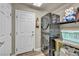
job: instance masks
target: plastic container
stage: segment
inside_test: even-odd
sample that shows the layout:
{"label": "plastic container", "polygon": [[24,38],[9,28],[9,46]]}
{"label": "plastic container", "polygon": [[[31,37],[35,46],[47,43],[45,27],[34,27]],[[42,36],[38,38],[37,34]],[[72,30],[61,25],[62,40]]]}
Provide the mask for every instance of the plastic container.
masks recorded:
{"label": "plastic container", "polygon": [[79,31],[77,30],[71,31],[73,30],[62,30],[61,33],[62,31],[62,36],[63,40],[68,40],[73,42],[79,44]]}

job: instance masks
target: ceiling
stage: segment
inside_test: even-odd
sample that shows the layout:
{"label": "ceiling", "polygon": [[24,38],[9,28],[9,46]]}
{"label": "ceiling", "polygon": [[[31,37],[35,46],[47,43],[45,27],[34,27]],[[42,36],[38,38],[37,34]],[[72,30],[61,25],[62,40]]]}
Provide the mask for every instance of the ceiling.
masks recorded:
{"label": "ceiling", "polygon": [[34,3],[26,3],[23,5],[29,6],[29,7],[37,10],[41,10],[44,11],[42,10],[47,11],[53,11],[62,6],[68,3],[44,3],[39,7],[31,5]]}

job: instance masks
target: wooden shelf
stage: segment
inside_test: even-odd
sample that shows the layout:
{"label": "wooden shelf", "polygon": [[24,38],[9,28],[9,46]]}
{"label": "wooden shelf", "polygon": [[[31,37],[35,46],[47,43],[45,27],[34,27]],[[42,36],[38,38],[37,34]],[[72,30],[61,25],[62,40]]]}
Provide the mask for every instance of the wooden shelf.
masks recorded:
{"label": "wooden shelf", "polygon": [[68,22],[61,22],[56,24],[59,24],[61,25],[64,24],[74,23],[79,22],[79,19],[78,21],[74,21]]}

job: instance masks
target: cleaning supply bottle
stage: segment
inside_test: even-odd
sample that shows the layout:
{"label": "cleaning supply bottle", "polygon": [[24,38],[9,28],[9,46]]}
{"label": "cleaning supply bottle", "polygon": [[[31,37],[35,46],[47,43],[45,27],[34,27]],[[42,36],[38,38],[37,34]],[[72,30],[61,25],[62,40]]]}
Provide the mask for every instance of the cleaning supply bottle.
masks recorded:
{"label": "cleaning supply bottle", "polygon": [[79,8],[78,6],[76,13],[76,20],[79,20]]}

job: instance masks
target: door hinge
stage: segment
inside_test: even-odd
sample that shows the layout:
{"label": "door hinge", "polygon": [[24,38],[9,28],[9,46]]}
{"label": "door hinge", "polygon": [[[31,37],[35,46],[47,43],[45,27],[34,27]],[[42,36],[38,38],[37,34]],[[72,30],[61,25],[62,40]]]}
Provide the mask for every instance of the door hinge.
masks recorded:
{"label": "door hinge", "polygon": [[12,36],[12,33],[10,33],[10,36]]}
{"label": "door hinge", "polygon": [[10,57],[12,54],[13,53],[10,53]]}
{"label": "door hinge", "polygon": [[18,16],[15,17],[18,18]]}
{"label": "door hinge", "polygon": [[32,50],[34,53],[34,48]]}
{"label": "door hinge", "polygon": [[12,13],[10,13],[10,16],[12,16]]}
{"label": "door hinge", "polygon": [[15,50],[18,51],[18,49]]}

